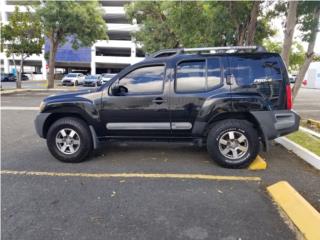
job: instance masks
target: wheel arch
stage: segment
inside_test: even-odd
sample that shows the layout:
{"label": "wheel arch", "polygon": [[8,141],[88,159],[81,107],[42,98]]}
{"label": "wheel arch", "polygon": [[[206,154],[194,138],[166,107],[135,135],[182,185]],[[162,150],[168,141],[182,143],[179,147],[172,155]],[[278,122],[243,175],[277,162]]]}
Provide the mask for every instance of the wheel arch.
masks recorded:
{"label": "wheel arch", "polygon": [[204,132],[203,135],[207,137],[208,133],[214,124],[217,122],[225,120],[230,119],[244,120],[252,124],[252,125],[256,130],[261,141],[263,145],[264,150],[267,150],[268,146],[268,142],[259,122],[257,120],[250,112],[235,112],[231,113],[222,113],[211,118],[208,122]]}
{"label": "wheel arch", "polygon": [[85,117],[78,113],[59,112],[58,112],[55,112],[50,114],[44,123],[43,128],[43,135],[45,139],[47,136],[48,131],[51,125],[58,120],[65,117],[72,117],[83,120],[88,126],[88,128],[90,124]]}

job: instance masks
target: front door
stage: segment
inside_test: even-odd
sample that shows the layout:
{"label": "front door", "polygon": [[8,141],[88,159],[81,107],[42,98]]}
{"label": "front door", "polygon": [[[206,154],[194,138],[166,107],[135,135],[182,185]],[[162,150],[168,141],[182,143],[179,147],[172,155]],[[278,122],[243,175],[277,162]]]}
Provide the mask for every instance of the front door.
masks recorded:
{"label": "front door", "polygon": [[165,73],[166,72],[165,65],[149,65],[138,67],[116,81],[103,93],[101,118],[107,131],[107,136],[112,137],[130,136],[135,137],[139,137],[166,136],[170,135],[170,119],[168,103],[167,87]]}

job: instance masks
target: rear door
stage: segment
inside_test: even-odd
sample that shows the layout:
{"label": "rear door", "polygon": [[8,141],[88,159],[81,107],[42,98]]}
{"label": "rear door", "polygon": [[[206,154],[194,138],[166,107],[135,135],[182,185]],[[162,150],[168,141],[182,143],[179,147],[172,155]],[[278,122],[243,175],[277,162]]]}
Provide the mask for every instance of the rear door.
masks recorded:
{"label": "rear door", "polygon": [[233,105],[235,111],[262,110],[270,110],[283,109],[285,106],[285,99],[286,71],[280,57],[276,54],[265,53],[267,54],[241,54],[228,57],[229,61],[229,73],[234,77],[231,87],[232,91]]}
{"label": "rear door", "polygon": [[212,92],[219,93],[223,84],[223,74],[221,70],[222,64],[221,57],[202,57],[204,58],[186,59],[180,61],[176,64],[175,73],[172,80],[170,105],[172,132],[173,136],[187,137],[191,136],[197,119],[206,99],[214,94]]}

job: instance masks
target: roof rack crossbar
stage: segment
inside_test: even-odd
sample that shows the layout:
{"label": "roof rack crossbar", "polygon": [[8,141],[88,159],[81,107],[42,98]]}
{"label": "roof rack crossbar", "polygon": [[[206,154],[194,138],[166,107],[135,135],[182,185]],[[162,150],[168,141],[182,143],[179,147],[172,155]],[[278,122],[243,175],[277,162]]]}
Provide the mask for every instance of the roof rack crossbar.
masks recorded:
{"label": "roof rack crossbar", "polygon": [[233,51],[243,51],[248,50],[260,52],[264,52],[266,51],[264,47],[260,46],[227,46],[223,47],[210,47],[190,48],[185,48],[169,49],[165,49],[157,52],[151,55],[152,58],[164,56],[168,54],[172,55],[187,52],[198,52],[200,53],[204,51],[224,52]]}
{"label": "roof rack crossbar", "polygon": [[216,51],[225,50],[223,51],[232,50],[253,50],[257,49],[257,46],[230,46],[226,47],[211,47],[193,48],[183,48],[184,53],[185,52],[204,51]]}

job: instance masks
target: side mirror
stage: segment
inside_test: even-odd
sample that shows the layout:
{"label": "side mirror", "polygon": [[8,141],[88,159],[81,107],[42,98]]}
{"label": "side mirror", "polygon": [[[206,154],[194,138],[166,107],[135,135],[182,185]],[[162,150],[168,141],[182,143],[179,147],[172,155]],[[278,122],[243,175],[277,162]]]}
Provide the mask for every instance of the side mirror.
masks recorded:
{"label": "side mirror", "polygon": [[120,85],[115,85],[117,86],[112,87],[111,92],[113,96],[124,96],[128,93],[128,89],[124,86]]}

